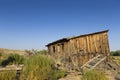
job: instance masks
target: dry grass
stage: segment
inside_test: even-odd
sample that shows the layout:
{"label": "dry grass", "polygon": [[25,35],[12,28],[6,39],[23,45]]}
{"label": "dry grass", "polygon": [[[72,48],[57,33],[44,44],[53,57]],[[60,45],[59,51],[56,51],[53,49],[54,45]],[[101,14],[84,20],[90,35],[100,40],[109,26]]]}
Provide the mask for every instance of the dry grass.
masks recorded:
{"label": "dry grass", "polygon": [[112,60],[120,66],[120,56],[111,56]]}
{"label": "dry grass", "polygon": [[109,79],[105,76],[104,72],[96,70],[89,70],[91,71],[86,71],[83,75],[83,76],[82,80],[107,80]]}
{"label": "dry grass", "polygon": [[53,60],[47,56],[39,54],[35,54],[35,55],[30,56],[25,62],[24,66],[23,71],[20,78],[22,79],[20,80],[58,80],[58,78],[63,77],[65,75],[65,71],[59,71],[55,69]]}
{"label": "dry grass", "polygon": [[0,71],[0,80],[15,80],[16,75],[16,71]]}
{"label": "dry grass", "polygon": [[24,51],[20,50],[14,50],[8,49],[0,48],[0,53],[9,54],[14,53],[15,54],[24,55],[28,54]]}

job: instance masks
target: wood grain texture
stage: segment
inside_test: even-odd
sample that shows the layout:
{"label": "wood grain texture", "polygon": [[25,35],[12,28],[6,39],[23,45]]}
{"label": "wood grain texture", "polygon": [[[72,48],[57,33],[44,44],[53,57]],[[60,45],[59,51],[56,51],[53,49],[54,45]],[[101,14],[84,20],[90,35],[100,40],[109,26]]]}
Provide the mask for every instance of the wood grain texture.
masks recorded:
{"label": "wood grain texture", "polygon": [[[66,59],[67,57],[71,57],[72,60],[73,58],[72,62],[74,65],[78,65],[82,66],[83,65],[87,62],[94,57],[96,57],[98,55],[102,55],[106,56],[109,61],[110,51],[109,44],[108,35],[108,31],[104,31],[102,32],[91,34],[84,35],[72,38],[66,38],[66,40],[62,40],[62,38],[60,42],[60,39],[58,42],[52,43],[47,46],[48,47],[48,51],[50,55],[56,58],[63,57],[63,59]],[[55,52],[54,50],[55,47]]]}

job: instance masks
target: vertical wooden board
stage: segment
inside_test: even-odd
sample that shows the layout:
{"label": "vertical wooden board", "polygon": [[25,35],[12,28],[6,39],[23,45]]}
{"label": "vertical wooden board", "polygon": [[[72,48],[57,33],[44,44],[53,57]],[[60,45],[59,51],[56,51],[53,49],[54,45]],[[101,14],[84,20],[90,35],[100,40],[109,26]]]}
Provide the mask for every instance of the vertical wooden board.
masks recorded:
{"label": "vertical wooden board", "polygon": [[93,36],[91,34],[90,38],[91,42],[90,40],[91,46],[91,52],[93,55]]}
{"label": "vertical wooden board", "polygon": [[48,48],[48,54],[50,54],[50,46],[46,47]]}
{"label": "vertical wooden board", "polygon": [[67,42],[64,44],[66,44],[65,47],[65,53],[66,57],[67,55],[68,50],[67,49],[68,45],[67,47]]}
{"label": "vertical wooden board", "polygon": [[81,37],[81,48],[84,53],[84,39],[85,38]]}
{"label": "vertical wooden board", "polygon": [[108,48],[107,39],[107,35],[108,34],[104,33],[104,42],[105,52],[104,50],[105,54],[106,56],[107,54],[107,46]]}
{"label": "vertical wooden board", "polygon": [[90,49],[89,38],[90,37],[86,36],[87,40],[87,49],[88,53],[90,53]]}
{"label": "vertical wooden board", "polygon": [[80,45],[79,38],[77,38],[77,42],[78,48],[77,46],[78,50],[77,48],[77,53],[79,53],[80,47],[79,43]]}
{"label": "vertical wooden board", "polygon": [[73,50],[72,49],[73,47],[72,40],[70,40],[70,47],[69,45],[70,49],[70,56],[72,54]]}
{"label": "vertical wooden board", "polygon": [[97,48],[97,53],[100,54],[100,41],[99,34],[95,35],[97,36],[97,46],[96,44]]}
{"label": "vertical wooden board", "polygon": [[97,38],[96,35],[96,33],[93,37],[93,39],[94,45],[93,43],[94,51],[94,56],[97,56],[97,50],[96,39]]}
{"label": "vertical wooden board", "polygon": [[79,53],[79,38],[77,38],[77,53]]}
{"label": "vertical wooden board", "polygon": [[94,58],[96,54],[94,53],[96,53],[95,50],[95,40],[94,42],[95,35],[92,35],[92,44],[93,52],[93,56]]}
{"label": "vertical wooden board", "polygon": [[53,46],[51,46],[51,52],[53,55]]}
{"label": "vertical wooden board", "polygon": [[57,52],[57,45],[55,43],[54,47],[55,45],[55,53],[53,54],[58,55],[59,55]]}
{"label": "vertical wooden board", "polygon": [[56,45],[54,44],[55,49],[54,53],[56,54]]}
{"label": "vertical wooden board", "polygon": [[91,43],[92,45],[91,46],[92,50],[91,48],[92,52],[92,56],[94,52],[94,46],[93,48],[94,43],[93,39],[93,35],[91,35]]}
{"label": "vertical wooden board", "polygon": [[72,52],[71,51],[72,47],[72,43],[70,39],[68,44],[69,56]]}
{"label": "vertical wooden board", "polygon": [[73,40],[71,40],[71,51],[70,49],[72,55],[73,51]]}
{"label": "vertical wooden board", "polygon": [[87,37],[88,48],[89,52],[88,51],[89,55],[88,54],[89,58],[90,60],[91,58],[91,42],[90,35],[88,36]]}
{"label": "vertical wooden board", "polygon": [[51,47],[52,53],[53,55],[53,44]]}
{"label": "vertical wooden board", "polygon": [[62,49],[62,45],[60,43],[60,54],[64,53],[63,52]]}
{"label": "vertical wooden board", "polygon": [[53,49],[53,44],[51,47],[52,54],[54,54]]}
{"label": "vertical wooden board", "polygon": [[99,33],[99,52],[101,55],[101,35]]}
{"label": "vertical wooden board", "polygon": [[77,52],[77,42],[75,37],[74,42],[74,54],[78,53]]}
{"label": "vertical wooden board", "polygon": [[103,33],[101,33],[100,35],[101,39],[100,37],[101,43],[101,52],[104,56],[103,47],[103,40],[104,42],[103,37]]}
{"label": "vertical wooden board", "polygon": [[59,53],[58,52],[57,48],[58,50],[57,45],[58,44],[55,44],[55,53]]}
{"label": "vertical wooden board", "polygon": [[68,55],[71,54],[71,40],[69,40],[68,43]]}
{"label": "vertical wooden board", "polygon": [[66,42],[65,53],[67,57],[68,54],[68,42]]}
{"label": "vertical wooden board", "polygon": [[65,57],[66,49],[65,51],[66,43],[67,42],[63,42],[64,46],[63,47],[63,51],[62,56]]}
{"label": "vertical wooden board", "polygon": [[106,46],[107,50],[107,58],[108,56],[107,60],[110,61],[111,61],[110,58],[110,53],[109,42],[108,37],[108,33],[106,31],[107,41],[106,39],[107,43],[107,48]]}
{"label": "vertical wooden board", "polygon": [[75,52],[74,41],[74,39],[72,39],[72,54],[76,53]]}
{"label": "vertical wooden board", "polygon": [[78,50],[77,47],[78,49],[77,39],[76,37],[75,42],[75,54],[79,53],[78,52]]}
{"label": "vertical wooden board", "polygon": [[65,58],[66,52],[66,42],[64,42],[64,51],[63,55]]}
{"label": "vertical wooden board", "polygon": [[78,48],[78,52],[77,50],[78,54],[80,50],[80,42],[78,37],[77,41],[79,42],[77,42]]}
{"label": "vertical wooden board", "polygon": [[80,49],[79,52],[81,52],[82,48],[82,38],[79,38],[79,45]]}
{"label": "vertical wooden board", "polygon": [[74,43],[73,38],[71,41],[72,45],[71,46],[71,51],[73,55],[74,49]]}
{"label": "vertical wooden board", "polygon": [[99,34],[95,35],[97,36],[97,53],[100,54],[100,39]]}
{"label": "vertical wooden board", "polygon": [[69,49],[70,45],[69,47],[69,42],[67,42],[67,48],[66,46],[67,50],[67,55],[69,55]]}
{"label": "vertical wooden board", "polygon": [[106,36],[104,32],[103,34],[103,52],[105,56],[106,54],[105,50],[106,48]]}
{"label": "vertical wooden board", "polygon": [[68,56],[68,42],[66,42],[65,51],[65,55]]}
{"label": "vertical wooden board", "polygon": [[77,54],[77,39],[75,39],[75,54]]}
{"label": "vertical wooden board", "polygon": [[91,40],[91,35],[87,36],[89,37],[89,47],[90,51],[89,56],[90,60],[92,58],[91,53],[92,55],[92,50],[91,45],[92,47]]}
{"label": "vertical wooden board", "polygon": [[79,54],[82,48],[81,43],[81,38],[79,38]]}
{"label": "vertical wooden board", "polygon": [[91,56],[92,59],[93,57],[93,51],[94,53],[93,48],[93,37],[94,36],[90,35],[90,43],[91,53],[90,57]]}
{"label": "vertical wooden board", "polygon": [[95,51],[97,52],[98,51],[97,46],[97,34],[96,34],[94,39],[95,45]]}
{"label": "vertical wooden board", "polygon": [[87,36],[85,36],[84,39],[84,45],[85,51],[84,52],[85,58],[85,62],[83,63],[86,63],[89,59],[88,47]]}
{"label": "vertical wooden board", "polygon": [[95,56],[95,47],[94,36],[96,35],[92,35],[92,51],[93,49],[92,54],[94,58]]}
{"label": "vertical wooden board", "polygon": [[71,53],[71,40],[69,40],[68,45],[68,55],[72,54]]}
{"label": "vertical wooden board", "polygon": [[106,41],[106,53],[109,57],[110,54],[110,50],[109,46],[108,35],[106,31],[105,35]]}
{"label": "vertical wooden board", "polygon": [[72,54],[76,53],[75,52],[75,42],[73,38],[72,40],[72,45],[73,43],[72,48],[73,46],[72,50],[73,50]]}
{"label": "vertical wooden board", "polygon": [[92,39],[93,43],[92,47],[93,45],[93,51],[94,57],[96,52],[95,40],[96,36],[95,35],[91,36],[94,37]]}
{"label": "vertical wooden board", "polygon": [[75,53],[74,52],[74,42],[72,38],[71,43],[71,54]]}
{"label": "vertical wooden board", "polygon": [[87,52],[87,46],[86,41],[86,37],[84,35],[84,42],[83,40],[84,46],[84,54],[88,53]]}
{"label": "vertical wooden board", "polygon": [[88,55],[87,56],[89,61],[90,57],[90,49],[89,38],[90,37],[86,36],[86,40],[87,48],[87,53]]}
{"label": "vertical wooden board", "polygon": [[103,54],[106,55],[106,50],[105,52],[106,48],[106,35],[107,34],[103,33]]}

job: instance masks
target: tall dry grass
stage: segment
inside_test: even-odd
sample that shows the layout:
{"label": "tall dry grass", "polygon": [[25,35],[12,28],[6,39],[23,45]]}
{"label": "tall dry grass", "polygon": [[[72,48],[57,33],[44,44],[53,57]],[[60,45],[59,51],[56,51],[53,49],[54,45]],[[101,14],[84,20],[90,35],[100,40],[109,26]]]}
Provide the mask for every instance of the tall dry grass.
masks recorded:
{"label": "tall dry grass", "polygon": [[109,79],[105,76],[104,72],[103,72],[99,70],[92,70],[88,71],[85,71],[85,74],[84,72],[82,80],[107,80]]}
{"label": "tall dry grass", "polygon": [[16,71],[0,71],[0,80],[15,80],[16,76]]}
{"label": "tall dry grass", "polygon": [[30,57],[30,58],[25,61],[24,68],[21,76],[21,80],[25,80],[23,79],[30,80],[41,80],[48,79],[50,75],[52,72],[52,70],[54,66],[54,62],[48,57],[44,55],[37,54]]}

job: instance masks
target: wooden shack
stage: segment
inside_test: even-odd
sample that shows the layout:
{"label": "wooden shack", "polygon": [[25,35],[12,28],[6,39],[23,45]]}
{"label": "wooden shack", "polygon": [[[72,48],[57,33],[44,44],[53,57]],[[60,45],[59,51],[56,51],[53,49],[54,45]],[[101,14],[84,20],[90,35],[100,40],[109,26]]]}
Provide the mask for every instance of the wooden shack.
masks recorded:
{"label": "wooden shack", "polygon": [[72,63],[72,65],[77,66],[81,66],[83,65],[91,59],[97,56],[98,55],[102,55],[108,57],[109,57],[110,53],[109,45],[108,36],[108,30],[106,30],[102,31],[88,34],[81,35],[73,37],[64,38],[53,42],[48,44],[49,45],[45,45],[48,47],[48,52],[56,61],[58,60],[62,63],[63,63],[64,66],[68,64],[67,63],[73,62]]}

